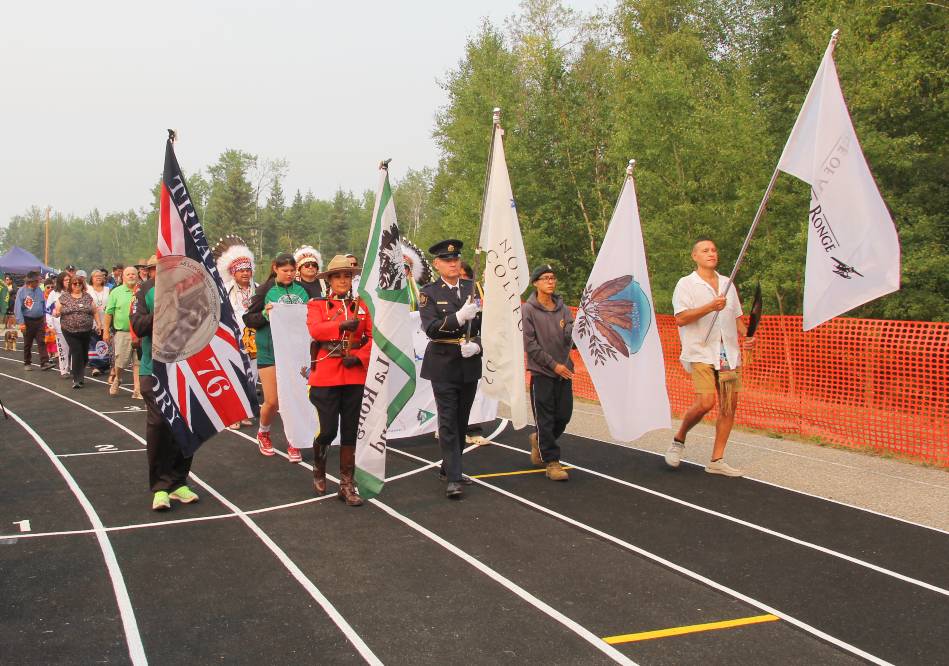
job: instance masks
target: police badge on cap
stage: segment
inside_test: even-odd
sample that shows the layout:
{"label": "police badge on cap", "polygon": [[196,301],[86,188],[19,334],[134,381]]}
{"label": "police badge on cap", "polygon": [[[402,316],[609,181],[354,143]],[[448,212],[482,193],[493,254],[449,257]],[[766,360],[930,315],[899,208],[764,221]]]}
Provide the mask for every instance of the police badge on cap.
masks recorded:
{"label": "police badge on cap", "polygon": [[429,249],[430,254],[437,258],[448,259],[456,258],[460,257],[460,252],[463,246],[462,241],[455,239],[447,239],[433,245]]}

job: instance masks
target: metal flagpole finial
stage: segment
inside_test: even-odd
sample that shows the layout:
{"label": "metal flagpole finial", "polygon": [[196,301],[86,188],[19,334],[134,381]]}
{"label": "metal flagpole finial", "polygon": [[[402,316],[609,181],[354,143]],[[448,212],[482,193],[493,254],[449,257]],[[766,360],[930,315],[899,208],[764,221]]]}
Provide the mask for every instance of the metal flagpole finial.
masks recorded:
{"label": "metal flagpole finial", "polygon": [[635,159],[630,159],[626,168],[626,172],[627,176],[631,177],[633,175],[633,171],[636,164],[636,163]]}
{"label": "metal flagpole finial", "polygon": [[840,32],[839,28],[833,30],[830,41],[830,46],[832,49],[836,47]]}
{"label": "metal flagpole finial", "polygon": [[388,170],[388,166],[392,159],[391,157],[380,162],[379,168],[382,170]]}
{"label": "metal flagpole finial", "polygon": [[172,143],[176,142],[178,138],[178,134],[176,130],[172,129],[168,129],[168,135],[169,141],[173,142]]}
{"label": "metal flagpole finial", "polygon": [[493,110],[493,123],[496,125],[500,123],[501,111],[500,107],[495,107]]}

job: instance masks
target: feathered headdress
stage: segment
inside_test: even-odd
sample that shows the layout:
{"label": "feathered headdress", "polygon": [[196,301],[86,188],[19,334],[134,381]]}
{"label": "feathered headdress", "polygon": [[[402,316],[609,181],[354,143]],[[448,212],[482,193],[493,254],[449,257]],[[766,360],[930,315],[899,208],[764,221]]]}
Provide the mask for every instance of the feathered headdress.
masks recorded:
{"label": "feathered headdress", "polygon": [[233,273],[239,270],[246,269],[255,270],[254,255],[243,239],[235,235],[226,235],[213,247],[213,255],[216,261],[216,266],[223,281],[227,284],[233,280]]}
{"label": "feathered headdress", "polygon": [[413,278],[417,284],[422,285],[430,283],[433,279],[433,271],[431,265],[420,248],[409,240],[403,237],[401,240],[404,255],[410,265]]}
{"label": "feathered headdress", "polygon": [[310,245],[303,245],[294,251],[293,255],[297,265],[298,265],[307,259],[315,260],[319,269],[323,267],[321,253]]}

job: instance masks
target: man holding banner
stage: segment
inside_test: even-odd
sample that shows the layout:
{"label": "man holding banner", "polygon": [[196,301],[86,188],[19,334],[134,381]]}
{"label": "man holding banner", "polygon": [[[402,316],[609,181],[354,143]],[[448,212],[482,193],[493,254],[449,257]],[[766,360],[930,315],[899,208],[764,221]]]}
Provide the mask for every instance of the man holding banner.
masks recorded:
{"label": "man holding banner", "polygon": [[419,309],[422,327],[429,339],[421,370],[421,376],[431,381],[436,402],[439,423],[438,434],[443,457],[441,472],[447,482],[446,497],[458,500],[462,494],[462,484],[470,484],[471,480],[462,474],[462,447],[471,409],[482,373],[481,362],[482,348],[480,342],[481,316],[474,283],[460,278],[461,268],[460,254],[463,244],[458,239],[448,239],[431,246],[429,251],[435,258],[433,263],[441,278],[422,288],[419,297]]}

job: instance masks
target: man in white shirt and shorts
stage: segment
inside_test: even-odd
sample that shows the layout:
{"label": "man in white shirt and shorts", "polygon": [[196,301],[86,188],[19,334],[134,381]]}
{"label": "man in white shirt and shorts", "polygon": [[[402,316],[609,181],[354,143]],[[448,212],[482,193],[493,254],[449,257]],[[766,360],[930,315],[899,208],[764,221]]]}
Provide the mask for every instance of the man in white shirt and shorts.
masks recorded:
{"label": "man in white shirt and shorts", "polygon": [[[728,278],[716,272],[718,257],[717,248],[713,240],[702,238],[693,245],[691,256],[696,265],[696,271],[678,281],[673,296],[673,307],[682,347],[680,361],[691,377],[697,398],[685,414],[665,459],[668,466],[675,468],[679,466],[684,449],[686,435],[715,405],[718,396],[719,412],[711,461],[705,468],[708,473],[734,477],[742,476],[744,472],[727,464],[722,457],[733,425],[741,384],[740,370],[741,356],[739,337],[748,333],[735,285],[729,285],[727,294],[723,293]],[[745,339],[744,346],[749,349],[754,345],[754,337]],[[705,338],[710,326],[714,326],[706,344]]]}

